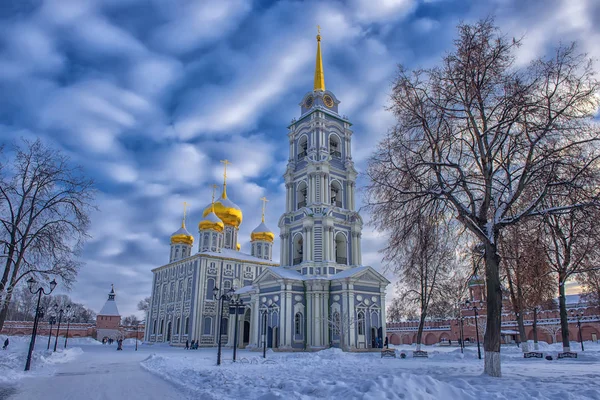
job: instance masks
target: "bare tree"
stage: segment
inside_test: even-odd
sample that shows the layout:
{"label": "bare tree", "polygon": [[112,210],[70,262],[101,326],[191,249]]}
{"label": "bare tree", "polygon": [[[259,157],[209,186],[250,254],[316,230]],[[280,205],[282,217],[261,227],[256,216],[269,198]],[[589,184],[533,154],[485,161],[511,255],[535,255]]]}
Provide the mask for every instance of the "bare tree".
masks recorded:
{"label": "bare tree", "polygon": [[[573,202],[563,195],[582,186],[589,176],[586,172],[597,167],[599,132],[593,118],[599,103],[599,87],[591,62],[583,55],[577,55],[574,45],[558,48],[551,58],[537,60],[524,69],[514,65],[515,51],[521,40],[510,40],[498,32],[491,19],[472,24],[459,24],[455,49],[444,57],[441,66],[425,70],[421,69],[410,72],[401,67],[393,88],[391,109],[397,118],[397,124],[380,143],[369,164],[368,173],[371,179],[368,202],[377,228],[384,230],[393,225],[407,227],[413,224],[422,207],[439,203],[482,243],[485,257],[487,328],[484,343],[485,355],[484,372],[491,376],[501,376],[500,358],[502,297],[498,240],[503,229],[535,216],[548,215],[586,206],[598,198],[598,185],[588,198]],[[548,197],[556,200],[557,206],[546,207]]]}
{"label": "bare tree", "polygon": [[600,268],[597,269],[589,270],[582,274],[578,275],[577,279],[583,289],[583,299],[590,304],[594,305],[600,308]]}
{"label": "bare tree", "polygon": [[413,303],[405,302],[399,297],[395,297],[392,301],[388,306],[387,310],[386,315],[388,322],[400,322],[403,320],[416,320],[418,317],[417,310]]}
{"label": "bare tree", "polygon": [[39,140],[33,142],[23,141],[21,146],[15,145],[13,160],[3,159],[0,178],[0,245],[3,249],[2,259],[4,267],[0,281],[0,330],[5,320],[14,289],[25,276],[34,275],[46,280],[51,276],[58,276],[67,288],[72,283],[81,264],[77,257],[87,233],[89,225],[89,213],[92,208],[93,194],[92,181],[83,176],[80,169],[69,165],[69,159],[59,151],[45,145]]}
{"label": "bare tree", "polygon": [[406,244],[400,252],[395,251],[391,254],[396,262],[394,271],[399,277],[399,291],[402,301],[415,304],[419,314],[419,325],[416,339],[418,352],[420,349],[424,325],[428,315],[430,305],[440,298],[440,282],[449,269],[449,265],[453,262],[453,250],[449,244],[446,226],[426,215],[421,215],[414,226],[414,235]]}
{"label": "bare tree", "polygon": [[[503,260],[503,269],[506,279],[512,307],[516,317],[522,349],[524,353],[529,351],[528,340],[525,330],[524,315],[526,311],[531,310],[536,314],[538,307],[551,301],[555,293],[553,282],[552,270],[544,255],[538,228],[534,222],[511,226],[506,229],[501,237],[499,249]],[[537,318],[534,314],[534,340],[537,345]]]}
{"label": "bare tree", "polygon": [[139,324],[140,321],[139,320],[137,316],[132,314],[133,315],[128,316],[123,318],[122,325],[125,326],[133,326]]}
{"label": "bare tree", "polygon": [[540,329],[546,332],[551,335],[553,339],[553,343],[557,343],[557,335],[560,330],[561,332],[561,325],[559,324],[543,324],[545,325],[540,325]]}
{"label": "bare tree", "polygon": [[360,321],[357,316],[348,314],[348,312],[341,313],[333,308],[331,314],[327,317],[323,317],[323,322],[329,326],[331,341],[332,343],[335,338],[339,338],[340,344],[340,349],[347,352],[349,349],[349,336],[350,330],[354,328],[358,323],[364,323],[364,321]]}
{"label": "bare tree", "polygon": [[142,311],[146,314],[149,310],[150,306],[151,297],[147,297],[142,300],[139,301],[137,306],[138,310]]}
{"label": "bare tree", "polygon": [[593,271],[597,268],[600,257],[600,227],[598,223],[600,212],[595,208],[590,207],[581,209],[575,209],[559,214],[546,215],[543,219],[543,230],[544,238],[542,242],[547,261],[551,269],[556,273],[559,295],[559,308],[562,332],[563,351],[570,351],[567,308],[566,301],[565,285],[569,279],[580,274]]}

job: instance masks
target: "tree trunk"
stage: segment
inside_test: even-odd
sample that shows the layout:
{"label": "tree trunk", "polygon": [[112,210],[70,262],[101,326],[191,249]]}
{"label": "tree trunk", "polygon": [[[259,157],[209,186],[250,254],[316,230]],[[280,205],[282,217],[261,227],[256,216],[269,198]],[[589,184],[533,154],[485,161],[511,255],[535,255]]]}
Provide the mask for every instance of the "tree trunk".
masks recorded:
{"label": "tree trunk", "polygon": [[416,350],[420,352],[421,347],[422,335],[425,321],[426,313],[422,312],[420,318],[420,320],[416,339],[417,343]]}
{"label": "tree trunk", "polygon": [[2,331],[3,326],[6,320],[8,314],[10,301],[11,294],[7,294],[7,300],[2,306],[0,310],[0,331]]}
{"label": "tree trunk", "polygon": [[529,352],[527,337],[525,331],[525,329],[523,317],[523,313],[521,311],[517,316],[517,321],[519,332],[519,336],[521,341],[521,345],[523,353]]}
{"label": "tree trunk", "polygon": [[569,334],[568,325],[568,318],[566,305],[565,284],[566,278],[563,273],[559,273],[559,301],[560,317],[561,333],[563,345],[563,352],[570,352]]}
{"label": "tree trunk", "polygon": [[532,328],[534,343],[534,348],[536,351],[539,350],[538,340],[537,329],[537,307],[534,307],[533,312],[533,323]]}
{"label": "tree trunk", "polygon": [[500,351],[501,337],[500,338],[501,328],[502,300],[502,295],[499,270],[500,258],[497,252],[497,244],[488,242],[485,243],[485,267],[487,286],[487,314],[486,331],[484,337],[484,348],[485,352],[484,373],[493,377],[501,377]]}

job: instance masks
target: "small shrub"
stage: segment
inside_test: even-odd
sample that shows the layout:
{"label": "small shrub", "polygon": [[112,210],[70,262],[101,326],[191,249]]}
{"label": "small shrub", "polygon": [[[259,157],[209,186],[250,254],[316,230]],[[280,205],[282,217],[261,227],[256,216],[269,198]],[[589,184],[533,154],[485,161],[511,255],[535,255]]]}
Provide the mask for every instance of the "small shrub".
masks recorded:
{"label": "small shrub", "polygon": [[547,355],[545,358],[545,359],[550,361],[554,359],[553,358],[551,355]]}

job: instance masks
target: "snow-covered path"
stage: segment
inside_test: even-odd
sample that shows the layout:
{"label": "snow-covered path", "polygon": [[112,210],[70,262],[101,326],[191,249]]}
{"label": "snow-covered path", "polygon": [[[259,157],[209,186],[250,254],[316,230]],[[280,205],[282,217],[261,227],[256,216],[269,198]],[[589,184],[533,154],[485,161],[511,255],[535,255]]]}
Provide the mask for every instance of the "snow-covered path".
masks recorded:
{"label": "snow-covered path", "polygon": [[116,351],[114,346],[84,346],[79,346],[84,351],[74,361],[62,364],[56,366],[53,375],[36,375],[22,379],[14,386],[5,388],[6,398],[12,400],[20,400],[43,399],[79,400],[83,398],[91,400],[140,399],[184,399],[189,398],[189,394],[141,368],[139,363],[150,355],[146,349],[137,352],[130,346],[125,346],[125,351]]}

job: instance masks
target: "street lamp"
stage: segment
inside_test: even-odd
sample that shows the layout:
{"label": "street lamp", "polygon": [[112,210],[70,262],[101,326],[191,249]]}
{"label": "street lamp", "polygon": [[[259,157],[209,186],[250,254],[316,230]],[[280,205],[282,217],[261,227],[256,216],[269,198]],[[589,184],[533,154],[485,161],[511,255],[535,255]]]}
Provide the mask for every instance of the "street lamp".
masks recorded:
{"label": "street lamp", "polygon": [[58,337],[63,314],[67,314],[70,312],[71,306],[67,304],[66,310],[62,308],[59,309],[59,307],[57,303],[55,303],[54,308],[56,314],[57,312],[59,316],[57,329],[54,347],[54,352],[56,352],[57,348]]}
{"label": "street lamp", "polygon": [[458,326],[459,326],[459,334],[460,342],[461,354],[464,353],[464,337],[463,322],[464,318],[461,316],[460,316],[456,319],[458,320],[454,323]]}
{"label": "street lamp", "polygon": [[138,347],[139,329],[139,321],[137,321],[135,325],[136,329],[135,349],[135,351],[138,351]]}
{"label": "street lamp", "polygon": [[49,323],[50,327],[49,332],[48,342],[47,346],[47,350],[49,350],[50,346],[51,337],[52,331],[52,327],[55,323],[56,325],[56,318],[53,314],[49,319]]}
{"label": "street lamp", "polygon": [[[67,343],[69,331],[70,323],[74,318],[74,315],[67,315],[67,322],[68,322],[66,335],[65,338],[65,342],[64,347],[66,350],[67,346]],[[70,305],[66,307],[70,309]]]}
{"label": "street lamp", "polygon": [[219,305],[217,321],[218,325],[218,344],[217,365],[219,366],[221,363],[221,356],[222,340],[221,338],[222,334],[221,329],[223,313],[223,303],[230,300],[234,289],[232,288],[220,294],[219,295],[220,290],[215,286],[213,290],[213,295],[215,299],[219,301]]}
{"label": "street lamp", "polygon": [[263,316],[263,358],[266,358],[267,335],[267,318],[268,314],[270,314],[274,308],[274,304],[272,304],[268,307],[266,307],[260,310],[261,315]]}
{"label": "street lamp", "polygon": [[579,339],[581,344],[582,351],[584,351],[584,345],[582,337],[581,326],[581,318],[583,317],[583,313],[577,312],[574,311],[576,310],[570,309],[572,317],[576,317],[577,321],[578,331],[579,335]]}
{"label": "street lamp", "polygon": [[482,301],[478,301],[479,307],[478,309],[476,302],[471,307],[471,303],[468,299],[464,302],[467,308],[471,308],[474,312],[475,317],[476,335],[478,351],[478,358],[481,359],[481,355],[480,344],[478,328],[478,310],[479,310],[483,307],[483,303]]}
{"label": "street lamp", "polygon": [[245,313],[245,305],[242,299],[240,299],[239,295],[233,295],[230,301],[229,314],[235,314],[234,342],[233,349],[233,362],[237,361],[236,360],[236,353],[238,342],[238,315]]}
{"label": "street lamp", "polygon": [[44,312],[43,308],[40,308],[40,302],[42,293],[45,295],[49,295],[54,290],[57,285],[56,281],[54,279],[49,283],[50,289],[47,294],[43,287],[35,288],[36,282],[34,278],[30,277],[27,281],[29,291],[33,294],[38,294],[38,297],[31,340],[30,343],[25,367],[25,371],[30,370],[31,358],[36,338],[39,319],[43,317]]}

